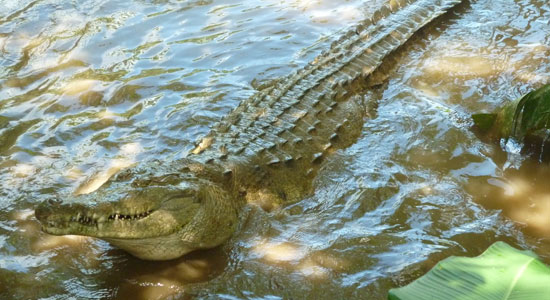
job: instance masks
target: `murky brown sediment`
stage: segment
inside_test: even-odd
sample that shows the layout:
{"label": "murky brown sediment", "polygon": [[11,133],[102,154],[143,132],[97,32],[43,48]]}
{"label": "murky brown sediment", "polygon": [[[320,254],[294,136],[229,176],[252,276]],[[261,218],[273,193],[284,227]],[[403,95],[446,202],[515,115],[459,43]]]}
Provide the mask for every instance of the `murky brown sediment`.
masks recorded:
{"label": "murky brown sediment", "polygon": [[377,104],[376,118],[366,121],[362,135],[353,146],[330,157],[315,183],[316,193],[300,202],[270,213],[252,208],[239,232],[221,247],[166,262],[143,262],[99,240],[72,236],[54,237],[41,233],[33,212],[34,205],[51,196],[91,191],[122,168],[154,158],[175,159],[191,150],[194,141],[222,116],[261,87],[310,61],[346,28],[371,14],[383,1],[213,1],[136,1],[122,2],[93,0],[85,1],[2,1],[0,8],[0,299],[152,299],[175,298],[248,299],[252,298],[385,299],[388,289],[411,281],[449,255],[477,255],[498,239],[536,252],[550,264],[550,194],[548,165],[515,153],[504,153],[498,145],[484,143],[469,130],[471,112],[491,111],[550,80],[550,5],[543,0],[467,1],[417,35],[404,49],[385,84],[368,94]]}

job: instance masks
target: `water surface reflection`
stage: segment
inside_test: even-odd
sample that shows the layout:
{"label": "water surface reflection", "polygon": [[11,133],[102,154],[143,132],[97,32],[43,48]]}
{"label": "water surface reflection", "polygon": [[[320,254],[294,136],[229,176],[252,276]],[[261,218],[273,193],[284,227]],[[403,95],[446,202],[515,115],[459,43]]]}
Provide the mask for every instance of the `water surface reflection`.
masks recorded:
{"label": "water surface reflection", "polygon": [[120,169],[158,156],[168,161],[187,153],[196,139],[206,133],[209,127],[244,99],[281,76],[307,63],[348,26],[370,15],[383,1],[228,1],[141,1],[121,2],[92,0],[84,1],[4,1],[0,11],[0,299],[87,299],[238,298],[385,299],[387,289],[409,282],[449,255],[478,255],[497,239],[535,250],[549,264],[550,193],[544,183],[549,174],[546,166],[530,160],[519,163],[493,145],[482,142],[469,129],[471,112],[490,111],[550,80],[550,5],[543,0],[467,1],[445,18],[419,33],[403,50],[384,85],[366,93],[377,101],[376,117],[365,123],[362,136],[353,146],[332,156],[315,182],[316,194],[271,214],[252,207],[238,234],[220,248],[194,253],[172,262],[142,262],[98,240],[71,236],[53,237],[41,233],[32,212],[35,204],[51,196],[91,191]]}

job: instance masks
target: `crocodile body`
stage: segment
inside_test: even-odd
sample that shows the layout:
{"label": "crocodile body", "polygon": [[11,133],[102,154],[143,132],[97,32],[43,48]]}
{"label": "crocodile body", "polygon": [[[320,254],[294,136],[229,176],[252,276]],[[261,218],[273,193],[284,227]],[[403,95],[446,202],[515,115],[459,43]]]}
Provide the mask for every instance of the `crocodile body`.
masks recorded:
{"label": "crocodile body", "polygon": [[338,40],[300,71],[281,79],[274,85],[257,93],[242,103],[214,127],[208,135],[201,139],[187,157],[169,165],[158,162],[124,171],[95,192],[64,204],[59,201],[47,201],[36,209],[36,216],[42,222],[44,231],[53,234],[77,234],[93,236],[106,240],[140,258],[158,260],[175,258],[193,250],[217,246],[230,237],[238,224],[240,212],[247,203],[256,203],[267,209],[302,198],[311,191],[312,181],[325,158],[336,150],[344,148],[355,142],[360,134],[366,114],[365,100],[358,95],[376,80],[376,73],[384,60],[423,26],[461,1],[457,0],[393,0],[375,13],[372,18],[361,23],[348,31]]}

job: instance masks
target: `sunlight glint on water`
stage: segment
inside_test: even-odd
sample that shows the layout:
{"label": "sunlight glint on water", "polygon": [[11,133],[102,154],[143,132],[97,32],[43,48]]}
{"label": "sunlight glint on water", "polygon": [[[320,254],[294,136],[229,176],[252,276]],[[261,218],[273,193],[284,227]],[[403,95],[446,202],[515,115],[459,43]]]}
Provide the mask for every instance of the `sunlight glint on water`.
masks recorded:
{"label": "sunlight glint on water", "polygon": [[169,161],[187,153],[210,126],[258,89],[311,61],[348,27],[372,14],[385,0],[317,1],[303,0],[267,1],[3,1],[0,7],[0,299],[99,299],[228,298],[386,299],[387,289],[410,282],[450,255],[477,255],[498,239],[519,247],[533,249],[550,264],[550,195],[548,166],[480,141],[469,129],[471,112],[489,112],[550,80],[550,5],[545,1],[531,0],[465,1],[446,20],[441,19],[418,34],[401,50],[402,55],[383,86],[366,93],[377,107],[375,117],[366,121],[362,135],[354,145],[329,158],[315,182],[316,194],[271,214],[252,207],[238,234],[220,248],[198,252],[170,262],[143,262],[103,242],[75,236],[55,237],[42,234],[33,213],[34,205],[47,198],[92,191],[119,169],[156,158]]}

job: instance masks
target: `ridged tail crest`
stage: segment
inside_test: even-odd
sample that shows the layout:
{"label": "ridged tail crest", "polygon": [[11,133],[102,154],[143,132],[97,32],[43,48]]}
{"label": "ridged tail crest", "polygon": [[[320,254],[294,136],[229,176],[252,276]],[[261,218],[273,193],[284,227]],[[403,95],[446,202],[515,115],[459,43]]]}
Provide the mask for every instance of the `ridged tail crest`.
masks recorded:
{"label": "ridged tail crest", "polygon": [[331,48],[323,52],[302,69],[281,79],[273,86],[258,92],[240,104],[234,111],[213,127],[211,132],[197,144],[197,148],[190,153],[190,158],[201,162],[221,165],[224,172],[230,175],[235,164],[249,164],[257,170],[266,170],[257,178],[289,176],[276,170],[268,169],[282,164],[295,166],[294,171],[299,177],[315,173],[317,164],[327,154],[334,150],[348,146],[356,140],[361,131],[364,112],[352,97],[365,87],[365,81],[382,63],[387,56],[401,46],[416,32],[425,25],[462,1],[458,0],[390,0],[388,4],[376,11],[372,17],[356,25],[331,44]]}

